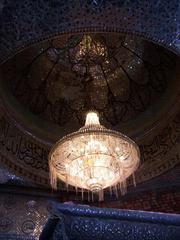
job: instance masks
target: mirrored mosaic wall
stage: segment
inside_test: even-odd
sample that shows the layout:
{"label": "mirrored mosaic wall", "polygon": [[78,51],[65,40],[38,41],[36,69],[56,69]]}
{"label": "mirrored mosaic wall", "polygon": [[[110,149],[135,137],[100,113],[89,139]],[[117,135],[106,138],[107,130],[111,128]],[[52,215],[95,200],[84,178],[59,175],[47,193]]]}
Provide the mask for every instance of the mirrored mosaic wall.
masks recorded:
{"label": "mirrored mosaic wall", "polygon": [[48,203],[47,199],[30,196],[25,196],[21,195],[11,194],[0,193],[0,239],[30,239],[38,240],[41,232],[48,218],[49,213],[48,212]]}
{"label": "mirrored mosaic wall", "polygon": [[103,0],[75,1],[71,0],[43,1],[39,1],[35,4],[33,0],[23,1],[25,0],[7,1],[2,0],[0,6],[1,23],[0,34],[0,46],[1,56],[0,61],[6,60],[8,56],[12,55],[20,49],[30,45],[31,43],[64,33],[92,31],[121,32],[121,33],[136,34],[159,43],[169,48],[178,53],[180,48],[179,43],[178,23],[179,1],[177,0],[166,1],[162,0],[156,1],[140,1],[109,0],[107,1]]}

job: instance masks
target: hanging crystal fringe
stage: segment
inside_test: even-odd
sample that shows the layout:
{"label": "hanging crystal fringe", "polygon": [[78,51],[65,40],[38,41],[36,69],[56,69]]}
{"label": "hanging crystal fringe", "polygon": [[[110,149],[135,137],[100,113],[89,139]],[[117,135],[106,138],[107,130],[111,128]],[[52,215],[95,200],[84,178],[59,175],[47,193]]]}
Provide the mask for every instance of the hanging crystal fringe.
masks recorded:
{"label": "hanging crystal fringe", "polygon": [[66,174],[66,189],[68,193],[69,191],[68,178],[68,177]]}
{"label": "hanging crystal fringe", "polygon": [[117,199],[118,197],[118,192],[117,185],[115,185],[114,187],[115,189],[115,193]]}
{"label": "hanging crystal fringe", "polygon": [[88,202],[90,202],[90,194],[88,189]]}
{"label": "hanging crystal fringe", "polygon": [[94,202],[94,194],[95,193],[91,192],[92,202]]}
{"label": "hanging crystal fringe", "polygon": [[126,180],[123,181],[124,189],[124,194],[128,193],[127,192],[127,184]]}
{"label": "hanging crystal fringe", "polygon": [[52,166],[50,164],[50,182],[53,189],[57,190],[57,180],[56,169]]}
{"label": "hanging crystal fringe", "polygon": [[98,194],[99,196],[99,201],[104,201],[104,190],[100,190]]}
{"label": "hanging crystal fringe", "polygon": [[[124,195],[127,193],[127,185],[126,180],[122,182],[120,182],[116,185],[113,186],[113,187],[109,187],[109,191],[111,196],[112,196],[112,190],[115,194],[117,199],[119,190],[123,196]],[[50,166],[50,180],[51,184],[53,187],[53,189],[57,189],[57,179],[56,170],[52,167],[54,166]],[[100,190],[97,194],[98,194],[99,201],[104,201],[104,190]],[[132,174],[133,182],[134,186],[136,186],[136,183],[135,176],[136,175]],[[81,192],[81,197],[83,201],[84,199],[84,190],[82,187]],[[91,192],[91,201],[94,202],[94,194],[95,193]],[[68,180],[66,175],[66,188],[68,192]],[[88,200],[90,203],[90,192],[89,190],[87,192],[88,196]],[[76,196],[78,192],[78,187],[76,186],[75,185]],[[111,189],[113,188],[113,190]]]}
{"label": "hanging crystal fringe", "polygon": [[132,174],[133,182],[134,187],[136,187],[136,183],[135,174],[134,173]]}
{"label": "hanging crystal fringe", "polygon": [[[115,187],[109,187],[109,191],[111,196],[112,196],[112,190],[115,194],[117,199],[118,197],[118,193],[120,190],[121,194],[121,195],[125,195],[127,192],[127,185],[126,180],[122,182],[121,182],[116,185],[113,186]],[[57,189],[57,180],[56,171],[51,166],[50,176],[50,180],[51,184],[53,187],[53,189]],[[100,190],[97,194],[98,194],[99,201],[104,201],[104,190]],[[88,199],[87,199],[90,203],[90,201],[94,202],[94,194],[95,193],[91,192],[91,200],[90,197],[90,192],[89,190],[87,191]],[[81,196],[82,202],[84,199],[84,190],[82,187],[81,192]],[[136,185],[136,183],[134,174],[132,175],[133,179],[133,183],[135,187]],[[78,192],[78,188],[77,186],[75,188],[76,194],[76,196]],[[68,185],[66,182],[66,186],[68,192]],[[112,189],[113,188],[113,191]]]}
{"label": "hanging crystal fringe", "polygon": [[127,184],[125,179],[124,181],[119,183],[120,189],[121,194],[124,195],[127,193]]}
{"label": "hanging crystal fringe", "polygon": [[84,189],[82,187],[81,192],[82,202],[84,199]]}
{"label": "hanging crystal fringe", "polygon": [[109,188],[110,192],[110,196],[112,196],[112,187],[110,186]]}

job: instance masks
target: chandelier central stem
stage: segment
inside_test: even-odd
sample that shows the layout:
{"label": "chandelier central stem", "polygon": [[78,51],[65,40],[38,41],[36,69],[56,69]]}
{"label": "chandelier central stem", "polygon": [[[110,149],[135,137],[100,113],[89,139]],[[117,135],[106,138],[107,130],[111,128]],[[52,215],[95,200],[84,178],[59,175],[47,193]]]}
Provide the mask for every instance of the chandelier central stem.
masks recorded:
{"label": "chandelier central stem", "polygon": [[93,112],[88,112],[86,116],[85,126],[96,125],[100,125],[99,118],[98,114],[97,113],[92,111]]}

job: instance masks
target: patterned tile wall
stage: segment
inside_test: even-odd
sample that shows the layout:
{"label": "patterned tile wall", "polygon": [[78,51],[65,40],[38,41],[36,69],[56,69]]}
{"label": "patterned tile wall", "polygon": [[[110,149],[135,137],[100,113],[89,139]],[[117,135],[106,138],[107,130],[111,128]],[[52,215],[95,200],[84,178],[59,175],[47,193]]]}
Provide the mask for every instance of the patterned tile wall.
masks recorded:
{"label": "patterned tile wall", "polygon": [[36,240],[41,232],[47,220],[48,216],[48,202],[46,199],[34,197],[19,195],[1,193],[0,196],[0,239],[3,234],[7,234],[10,236],[17,235],[27,237],[27,238],[32,237]]}

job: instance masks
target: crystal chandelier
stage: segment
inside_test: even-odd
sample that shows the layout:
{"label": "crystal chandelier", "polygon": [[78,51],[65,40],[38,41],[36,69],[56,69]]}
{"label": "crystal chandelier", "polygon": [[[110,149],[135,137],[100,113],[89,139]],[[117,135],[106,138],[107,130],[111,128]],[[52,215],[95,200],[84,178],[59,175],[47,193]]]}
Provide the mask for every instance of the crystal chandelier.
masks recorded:
{"label": "crystal chandelier", "polygon": [[104,190],[108,188],[111,190],[114,189],[117,195],[119,188],[123,195],[126,191],[126,181],[129,176],[134,174],[139,165],[140,159],[140,154],[138,146],[128,137],[116,131],[108,129],[100,124],[98,114],[95,112],[89,112],[86,117],[85,126],[79,129],[79,131],[72,133],[64,137],[59,141],[55,145],[52,149],[49,156],[50,177],[52,189],[57,189],[57,181],[58,179],[64,182],[68,185],[73,185],[76,189],[78,188],[82,189],[82,196],[84,190],[92,192],[92,195],[97,192],[99,195],[99,200],[103,200]]}

